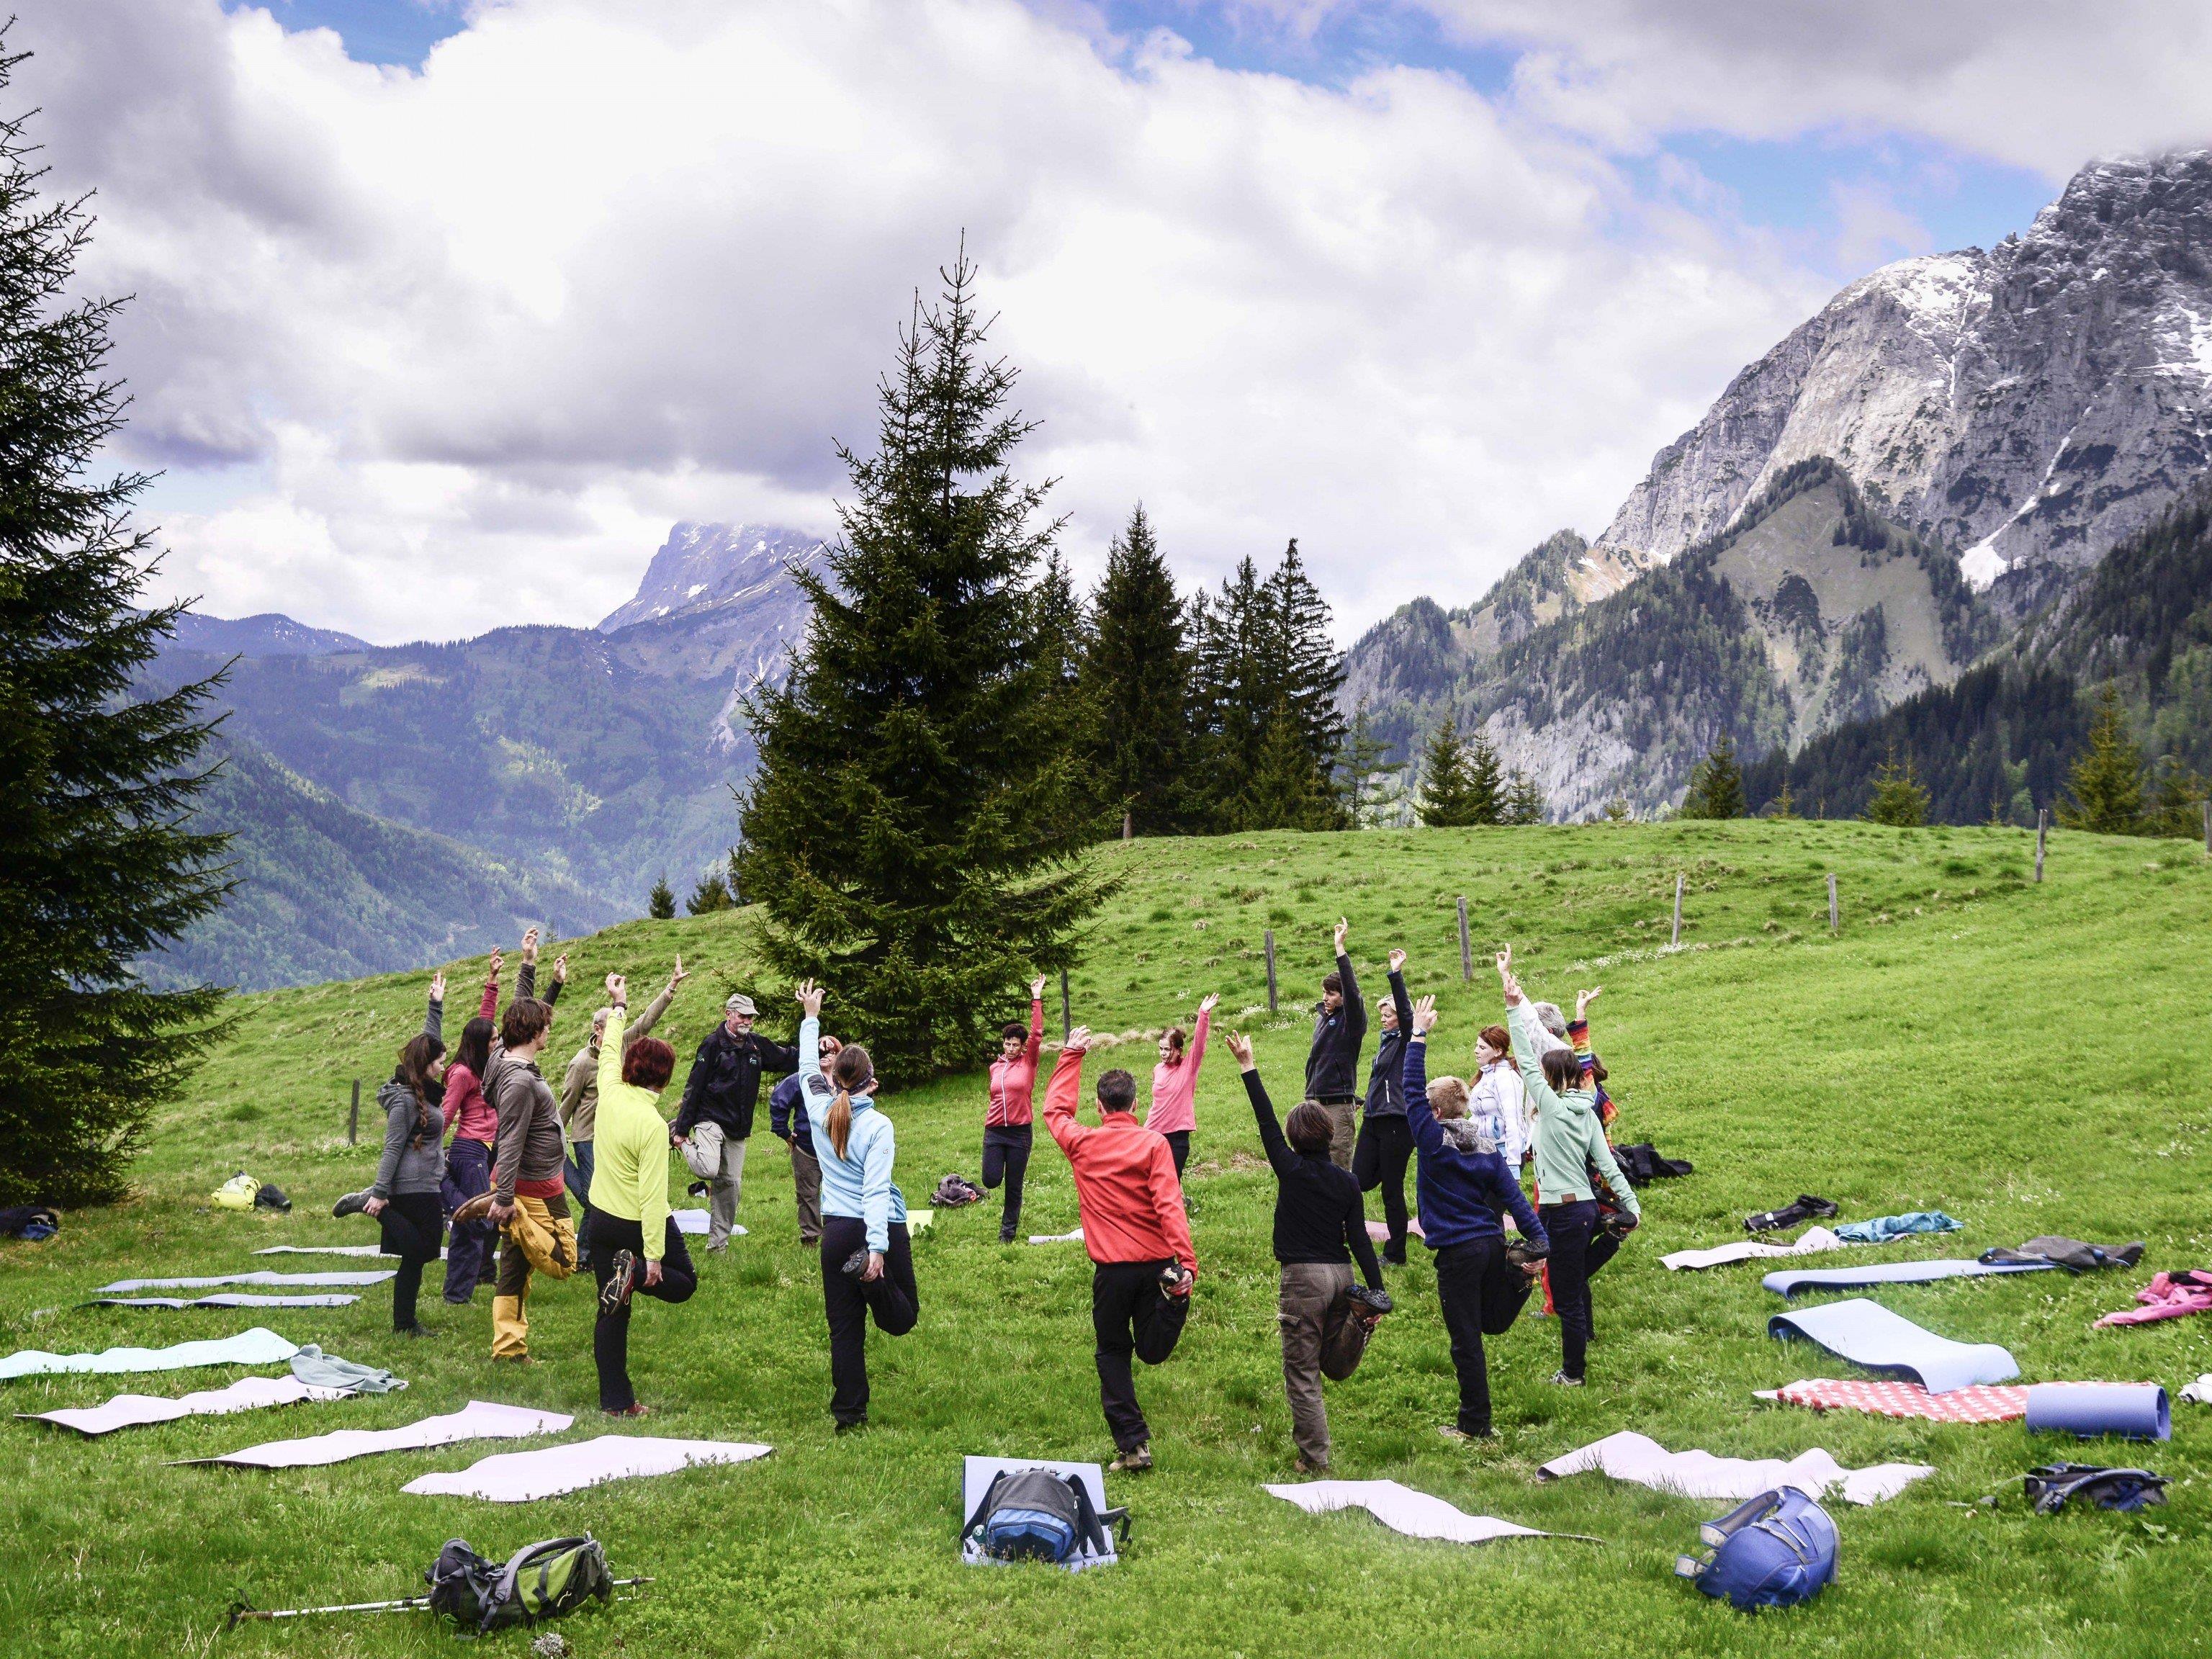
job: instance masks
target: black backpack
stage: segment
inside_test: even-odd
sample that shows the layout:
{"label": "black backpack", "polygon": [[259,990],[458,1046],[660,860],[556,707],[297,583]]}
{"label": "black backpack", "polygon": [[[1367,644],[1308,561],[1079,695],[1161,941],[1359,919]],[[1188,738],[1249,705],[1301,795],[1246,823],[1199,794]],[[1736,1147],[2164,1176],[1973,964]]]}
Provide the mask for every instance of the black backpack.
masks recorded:
{"label": "black backpack", "polygon": [[431,1586],[428,1600],[433,1609],[464,1628],[485,1632],[563,1616],[592,1599],[611,1600],[612,1583],[601,1546],[589,1535],[549,1540],[523,1547],[501,1567],[477,1554],[463,1539],[449,1540],[434,1565],[423,1575]]}
{"label": "black backpack", "polygon": [[1000,1471],[994,1479],[961,1532],[963,1547],[973,1539],[986,1556],[1000,1560],[1037,1560],[1059,1565],[1076,1558],[1087,1545],[1096,1554],[1105,1555],[1109,1550],[1109,1529],[1118,1524],[1121,1543],[1127,1541],[1129,1522],[1126,1507],[1097,1512],[1079,1478],[1042,1468]]}

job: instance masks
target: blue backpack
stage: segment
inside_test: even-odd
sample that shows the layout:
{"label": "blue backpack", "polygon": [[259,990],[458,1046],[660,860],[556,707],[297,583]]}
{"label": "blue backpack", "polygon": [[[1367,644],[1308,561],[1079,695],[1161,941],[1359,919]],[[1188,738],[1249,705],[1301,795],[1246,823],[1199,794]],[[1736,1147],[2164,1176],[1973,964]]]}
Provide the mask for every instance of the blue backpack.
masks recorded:
{"label": "blue backpack", "polygon": [[1042,1468],[1002,1471],[995,1476],[962,1530],[962,1543],[976,1540],[985,1556],[1001,1561],[1035,1560],[1064,1565],[1087,1546],[1102,1557],[1109,1552],[1108,1528],[1118,1522],[1125,1542],[1129,1525],[1126,1508],[1098,1513],[1079,1479]]}
{"label": "blue backpack", "polygon": [[1790,1606],[1809,1599],[1834,1579],[1838,1570],[1838,1540],[1832,1520],[1812,1497],[1795,1487],[1786,1486],[1759,1495],[1700,1529],[1702,1540],[1713,1551],[1710,1557],[1680,1556],[1676,1564],[1677,1575],[1692,1578],[1705,1594],[1728,1601],[1741,1611],[1755,1612],[1765,1607]]}

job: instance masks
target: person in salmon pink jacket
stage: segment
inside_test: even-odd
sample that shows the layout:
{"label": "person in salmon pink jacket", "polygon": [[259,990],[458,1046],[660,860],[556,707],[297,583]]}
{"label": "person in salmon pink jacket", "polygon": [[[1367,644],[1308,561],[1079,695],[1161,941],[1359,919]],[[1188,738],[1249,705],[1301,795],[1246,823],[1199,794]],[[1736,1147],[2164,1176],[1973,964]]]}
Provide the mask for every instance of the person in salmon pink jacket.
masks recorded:
{"label": "person in salmon pink jacket", "polygon": [[1200,1003],[1187,1052],[1185,1033],[1181,1026],[1171,1027],[1163,1035],[1158,1046],[1159,1060],[1152,1074],[1152,1103],[1146,1121],[1146,1126],[1168,1140],[1179,1182],[1188,1162],[1191,1134],[1194,1128],[1194,1093],[1209,1033],[1211,1015],[1218,998],[1211,993]]}
{"label": "person in salmon pink jacket", "polygon": [[1016,1239],[1033,1135],[1033,1096],[1044,1019],[1042,997],[1047,979],[1040,974],[1030,984],[1032,1000],[1028,1028],[1010,1022],[1003,1028],[1001,1054],[989,1067],[989,1091],[981,1157],[981,1182],[988,1190],[1005,1186],[1000,1242],[1011,1244]]}

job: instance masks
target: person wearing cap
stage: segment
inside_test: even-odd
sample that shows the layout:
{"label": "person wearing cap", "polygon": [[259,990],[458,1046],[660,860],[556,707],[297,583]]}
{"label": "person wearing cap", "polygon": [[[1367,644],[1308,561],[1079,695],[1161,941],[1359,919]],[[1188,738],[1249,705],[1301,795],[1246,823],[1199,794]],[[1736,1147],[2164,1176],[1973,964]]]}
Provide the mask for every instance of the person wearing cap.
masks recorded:
{"label": "person wearing cap", "polygon": [[[756,1006],[747,995],[734,993],[726,1002],[726,1018],[699,1044],[684,1090],[681,1108],[670,1129],[671,1143],[681,1147],[700,1132],[687,1159],[709,1184],[709,1224],[705,1249],[718,1253],[725,1249],[736,1224],[746,1143],[751,1134],[763,1076],[795,1072],[799,1065],[797,1049],[772,1042],[753,1031]],[[708,1173],[705,1153],[714,1153],[712,1174]]]}

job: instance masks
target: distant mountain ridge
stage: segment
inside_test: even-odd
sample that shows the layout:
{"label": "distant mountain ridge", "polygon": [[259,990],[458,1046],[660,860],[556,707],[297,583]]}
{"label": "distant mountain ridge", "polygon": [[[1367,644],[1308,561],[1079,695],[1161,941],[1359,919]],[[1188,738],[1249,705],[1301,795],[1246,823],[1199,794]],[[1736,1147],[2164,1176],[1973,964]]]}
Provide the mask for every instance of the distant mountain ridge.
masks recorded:
{"label": "distant mountain ridge", "polygon": [[366,641],[340,631],[309,627],[280,613],[264,613],[240,619],[224,619],[187,611],[178,617],[173,637],[177,648],[245,656],[309,656],[370,648]]}

